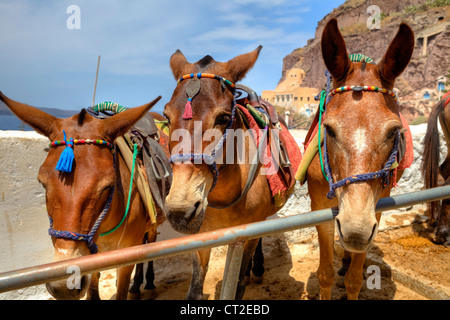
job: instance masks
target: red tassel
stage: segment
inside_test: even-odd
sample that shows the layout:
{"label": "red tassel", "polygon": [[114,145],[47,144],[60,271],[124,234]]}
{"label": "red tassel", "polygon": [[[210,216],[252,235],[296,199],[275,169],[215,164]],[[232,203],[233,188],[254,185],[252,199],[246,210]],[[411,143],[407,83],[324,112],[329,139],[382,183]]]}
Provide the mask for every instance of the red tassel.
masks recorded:
{"label": "red tassel", "polygon": [[193,114],[192,112],[191,99],[188,99],[187,103],[186,104],[184,112],[183,117],[184,120],[188,120],[192,119]]}
{"label": "red tassel", "polygon": [[397,169],[396,167],[393,171],[393,173],[392,180],[393,178],[392,187],[396,188],[397,186],[398,188],[397,179]]}

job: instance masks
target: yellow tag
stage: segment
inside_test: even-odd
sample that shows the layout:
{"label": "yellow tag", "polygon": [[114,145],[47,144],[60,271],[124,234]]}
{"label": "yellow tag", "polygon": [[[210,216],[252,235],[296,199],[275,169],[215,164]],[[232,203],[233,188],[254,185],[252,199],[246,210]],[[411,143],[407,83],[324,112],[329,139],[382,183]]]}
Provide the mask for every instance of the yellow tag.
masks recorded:
{"label": "yellow tag", "polygon": [[391,170],[392,170],[398,167],[399,165],[399,164],[396,160],[392,165],[390,169]]}
{"label": "yellow tag", "polygon": [[169,127],[167,125],[166,121],[159,121],[155,120],[155,123],[158,129],[162,131],[168,136],[170,135]]}

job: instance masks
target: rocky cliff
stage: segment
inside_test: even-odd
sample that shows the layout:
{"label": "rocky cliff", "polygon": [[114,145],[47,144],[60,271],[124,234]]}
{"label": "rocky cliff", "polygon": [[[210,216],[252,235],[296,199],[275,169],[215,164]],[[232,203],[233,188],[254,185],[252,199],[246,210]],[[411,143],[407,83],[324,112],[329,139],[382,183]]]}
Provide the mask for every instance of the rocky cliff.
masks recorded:
{"label": "rocky cliff", "polygon": [[[293,67],[299,67],[306,71],[306,76],[302,86],[321,88],[325,80],[324,74],[325,68],[322,58],[320,42],[322,30],[331,18],[336,18],[347,45],[348,53],[360,53],[371,57],[377,62],[381,59],[390,42],[396,33],[401,22],[407,22],[414,31],[416,36],[416,45],[411,62],[399,79],[395,82],[402,106],[402,111],[409,120],[421,115],[427,116],[436,100],[425,101],[421,99],[424,89],[437,90],[437,78],[448,73],[450,68],[450,0],[413,0],[403,1],[381,0],[348,0],[343,4],[335,9],[319,22],[315,34],[315,38],[308,41],[306,46],[296,49],[284,58],[281,82],[284,78],[287,70]],[[367,21],[371,14],[367,12],[367,8],[372,5],[377,5],[381,12],[381,18],[380,29],[368,29]],[[424,40],[423,35],[427,36],[426,51],[425,55],[423,50]],[[432,34],[435,28],[444,30],[436,34]],[[432,98],[436,98],[436,93],[432,93]]]}

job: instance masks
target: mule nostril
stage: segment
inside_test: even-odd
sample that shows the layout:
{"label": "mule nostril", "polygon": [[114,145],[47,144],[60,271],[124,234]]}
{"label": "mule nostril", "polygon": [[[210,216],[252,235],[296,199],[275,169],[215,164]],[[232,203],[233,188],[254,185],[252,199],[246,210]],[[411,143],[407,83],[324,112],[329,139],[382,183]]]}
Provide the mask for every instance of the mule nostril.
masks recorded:
{"label": "mule nostril", "polygon": [[338,231],[340,236],[342,237],[340,238],[344,238],[344,237],[341,230],[341,226],[340,222],[338,218],[336,218],[336,222]]}
{"label": "mule nostril", "polygon": [[368,243],[370,243],[373,239],[376,233],[377,228],[378,224],[379,223],[375,223],[372,229],[372,231],[371,235],[368,240]]}
{"label": "mule nostril", "polygon": [[85,289],[90,284],[91,278],[90,276],[84,275],[83,277],[82,275],[81,282],[81,289]]}
{"label": "mule nostril", "polygon": [[193,219],[196,215],[197,211],[201,204],[201,201],[197,201],[193,207],[185,213],[184,217],[187,222],[188,222]]}

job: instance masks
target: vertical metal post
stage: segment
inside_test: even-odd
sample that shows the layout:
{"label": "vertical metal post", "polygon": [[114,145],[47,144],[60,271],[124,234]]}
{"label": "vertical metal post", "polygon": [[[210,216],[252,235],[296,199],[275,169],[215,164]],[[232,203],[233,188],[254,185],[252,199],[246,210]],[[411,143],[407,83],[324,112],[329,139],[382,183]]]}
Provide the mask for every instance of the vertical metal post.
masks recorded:
{"label": "vertical metal post", "polygon": [[245,244],[244,240],[228,245],[227,255],[226,262],[222,284],[220,298],[220,300],[234,300],[235,298],[239,277]]}
{"label": "vertical metal post", "polygon": [[99,54],[98,60],[96,74],[94,89],[92,104],[92,108],[94,107],[95,101],[96,92],[98,77],[100,61],[101,56]]}

